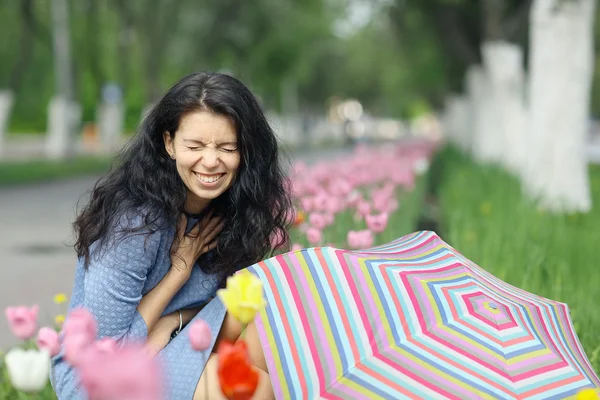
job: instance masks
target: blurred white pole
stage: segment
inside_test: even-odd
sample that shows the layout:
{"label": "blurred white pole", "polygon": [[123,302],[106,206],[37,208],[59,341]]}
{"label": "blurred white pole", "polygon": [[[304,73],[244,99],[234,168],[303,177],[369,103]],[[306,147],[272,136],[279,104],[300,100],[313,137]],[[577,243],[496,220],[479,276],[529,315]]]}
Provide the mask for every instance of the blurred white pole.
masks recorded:
{"label": "blurred white pole", "polygon": [[48,116],[49,120],[47,136],[47,155],[52,158],[64,158],[70,155],[73,149],[73,132],[75,120],[73,98],[72,68],[69,21],[69,14],[67,0],[51,0],[51,10],[53,37],[55,84],[55,98],[51,101],[52,105],[49,106],[49,111],[56,114]]}
{"label": "blurred white pole", "polygon": [[595,14],[596,0],[536,0],[532,7],[530,29],[530,116],[528,128],[527,154],[529,162],[523,178],[525,192],[541,201],[541,206],[548,210],[563,212],[590,211],[591,205],[586,149],[588,137],[590,93],[591,92],[594,56],[593,42],[594,38],[593,24]]}

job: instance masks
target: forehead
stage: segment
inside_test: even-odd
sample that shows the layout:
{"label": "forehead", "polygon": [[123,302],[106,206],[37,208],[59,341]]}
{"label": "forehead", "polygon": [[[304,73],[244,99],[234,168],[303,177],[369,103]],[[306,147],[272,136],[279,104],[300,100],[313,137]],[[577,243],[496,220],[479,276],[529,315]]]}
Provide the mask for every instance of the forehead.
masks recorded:
{"label": "forehead", "polygon": [[235,126],[232,120],[228,117],[205,111],[194,111],[185,114],[181,117],[177,133],[182,139],[209,141],[236,141],[237,137]]}

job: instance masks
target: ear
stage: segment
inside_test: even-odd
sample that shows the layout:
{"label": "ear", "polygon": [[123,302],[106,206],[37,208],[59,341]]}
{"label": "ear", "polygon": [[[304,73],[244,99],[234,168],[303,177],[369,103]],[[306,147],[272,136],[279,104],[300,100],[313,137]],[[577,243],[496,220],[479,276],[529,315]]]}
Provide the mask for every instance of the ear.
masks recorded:
{"label": "ear", "polygon": [[170,157],[173,158],[175,154],[174,147],[173,139],[168,131],[163,132],[163,138],[165,146],[165,148]]}

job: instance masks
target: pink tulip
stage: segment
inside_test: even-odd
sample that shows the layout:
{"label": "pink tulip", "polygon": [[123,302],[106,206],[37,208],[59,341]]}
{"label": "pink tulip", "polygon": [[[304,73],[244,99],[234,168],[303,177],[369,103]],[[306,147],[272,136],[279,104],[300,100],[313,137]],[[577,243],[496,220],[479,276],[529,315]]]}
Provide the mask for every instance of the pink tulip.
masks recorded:
{"label": "pink tulip", "polygon": [[52,358],[59,353],[60,349],[60,344],[59,335],[53,328],[43,327],[39,330],[36,342],[37,345],[40,350],[46,350]]}
{"label": "pink tulip", "polygon": [[97,351],[109,354],[113,354],[117,352],[118,347],[118,343],[117,342],[114,338],[109,337],[105,337],[95,342],[94,345]]}
{"label": "pink tulip", "polygon": [[325,211],[330,212],[328,213],[334,214],[339,213],[344,207],[344,205],[341,199],[337,197],[329,197],[327,202],[326,204]]}
{"label": "pink tulip", "polygon": [[329,186],[329,191],[335,196],[340,197],[344,197],[348,195],[353,189],[351,183],[342,178],[341,179],[337,179],[331,182]]}
{"label": "pink tulip", "polygon": [[315,246],[322,242],[322,231],[314,227],[309,227],[311,228],[308,228],[306,233],[307,235],[307,239],[311,245]]}
{"label": "pink tulip", "polygon": [[86,308],[79,308],[72,311],[68,316],[64,324],[63,329],[64,337],[63,342],[65,353],[64,357],[67,362],[73,365],[77,365],[78,361],[84,350],[91,346],[95,342],[97,333],[97,324],[92,314]]}
{"label": "pink tulip", "polygon": [[368,202],[364,200],[359,200],[357,204],[357,211],[359,215],[363,217],[371,213],[371,204]]}
{"label": "pink tulip", "polygon": [[199,319],[192,323],[189,329],[189,337],[192,348],[197,351],[202,351],[206,350],[210,347],[212,339],[212,333],[209,325],[203,320]]}
{"label": "pink tulip", "polygon": [[101,351],[94,346],[87,349],[82,355],[77,369],[81,384],[92,399],[110,399],[147,400],[157,400],[163,398],[159,366],[156,360],[147,355],[142,345],[130,345],[118,349],[114,354]]}
{"label": "pink tulip", "polygon": [[329,199],[328,195],[325,193],[321,192],[316,195],[313,199],[313,204],[314,210],[319,211],[325,211],[328,209]]}
{"label": "pink tulip", "polygon": [[335,216],[331,213],[324,213],[323,215],[324,221],[325,219],[326,226],[333,224]]}
{"label": "pink tulip", "polygon": [[37,328],[37,322],[39,307],[35,305],[30,308],[24,306],[12,307],[7,307],[5,312],[8,322],[9,328],[14,335],[22,340],[26,340],[34,336]]}
{"label": "pink tulip", "polygon": [[303,246],[297,243],[294,243],[292,246],[291,251],[298,251],[303,249]]}
{"label": "pink tulip", "polygon": [[306,212],[310,212],[314,210],[314,206],[313,199],[312,197],[304,197],[300,199],[301,208]]}
{"label": "pink tulip", "polygon": [[324,215],[319,213],[311,213],[309,216],[309,222],[311,226],[319,230],[323,229],[327,226],[327,222]]}
{"label": "pink tulip", "polygon": [[376,233],[380,233],[384,231],[387,225],[388,221],[388,214],[384,212],[378,215],[366,215],[365,219],[367,226],[372,232]]}
{"label": "pink tulip", "polygon": [[374,239],[371,231],[367,230],[360,231],[349,231],[347,235],[347,241],[349,246],[356,249],[365,249],[370,247],[373,245]]}
{"label": "pink tulip", "polygon": [[360,192],[356,191],[352,191],[347,197],[347,205],[351,207],[356,207],[359,201],[363,200],[363,198]]}
{"label": "pink tulip", "polygon": [[373,195],[373,199],[372,199],[374,207],[377,211],[382,212],[390,211],[395,200],[391,195],[382,192],[378,192],[378,193]]}

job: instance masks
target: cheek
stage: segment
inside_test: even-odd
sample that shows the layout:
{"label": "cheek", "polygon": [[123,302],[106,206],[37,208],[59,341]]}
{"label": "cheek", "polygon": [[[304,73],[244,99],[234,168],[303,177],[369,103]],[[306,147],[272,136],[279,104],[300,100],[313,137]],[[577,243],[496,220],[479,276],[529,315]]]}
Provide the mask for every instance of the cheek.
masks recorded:
{"label": "cheek", "polygon": [[240,158],[238,154],[237,156],[233,157],[229,160],[228,160],[226,164],[228,169],[235,174],[236,174],[240,164]]}
{"label": "cheek", "polygon": [[188,172],[197,163],[199,158],[198,156],[191,153],[178,157],[177,161],[179,170],[184,170]]}

